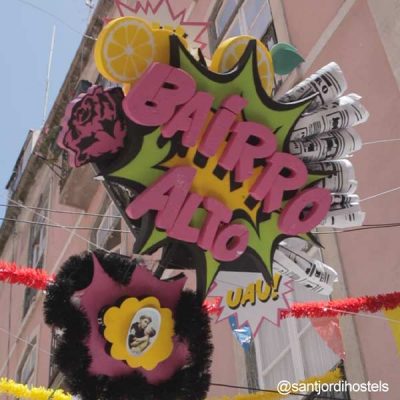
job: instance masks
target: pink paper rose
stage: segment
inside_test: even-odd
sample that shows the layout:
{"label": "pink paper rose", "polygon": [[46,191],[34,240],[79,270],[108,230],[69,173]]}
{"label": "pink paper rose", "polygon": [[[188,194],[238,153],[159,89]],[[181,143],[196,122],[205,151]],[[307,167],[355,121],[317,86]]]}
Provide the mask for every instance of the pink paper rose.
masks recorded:
{"label": "pink paper rose", "polygon": [[126,120],[122,108],[122,101],[124,96],[121,88],[117,87],[106,90],[99,86],[92,86],[87,93],[80,95],[68,104],[62,124],[62,129],[57,140],[58,145],[68,151],[69,159],[69,164],[73,167],[78,167],[90,162],[92,162],[107,154],[115,154],[123,147],[125,138],[127,134]]}

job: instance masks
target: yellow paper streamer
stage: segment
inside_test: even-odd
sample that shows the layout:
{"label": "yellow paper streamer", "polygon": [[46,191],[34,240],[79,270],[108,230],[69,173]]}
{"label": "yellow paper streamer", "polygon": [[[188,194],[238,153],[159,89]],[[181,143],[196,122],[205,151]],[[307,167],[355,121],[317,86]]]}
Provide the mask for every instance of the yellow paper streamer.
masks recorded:
{"label": "yellow paper streamer", "polygon": [[[277,393],[265,392],[255,392],[257,393],[243,394],[238,394],[233,397],[225,396],[212,399],[215,400],[279,400],[287,396],[282,394]],[[342,373],[339,367],[332,371],[328,371],[325,375],[319,376],[310,377],[306,379],[299,382],[298,385],[305,384],[320,384],[337,383],[343,379]],[[295,394],[295,391],[291,392]]]}
{"label": "yellow paper streamer", "polygon": [[392,331],[397,348],[398,354],[400,354],[400,307],[398,307],[391,310],[383,310],[383,312],[386,318],[387,318]]}
{"label": "yellow paper streamer", "polygon": [[35,400],[47,400],[51,398],[53,400],[72,400],[72,396],[66,393],[60,389],[55,390],[42,387],[29,387],[26,385],[19,383],[7,378],[3,377],[0,380],[0,394],[2,393],[19,398]]}
{"label": "yellow paper streamer", "polygon": [[[60,389],[54,390],[41,387],[29,387],[26,385],[18,383],[8,378],[2,377],[0,380],[0,394],[2,393],[16,397],[25,399],[38,400],[46,400],[50,399],[55,400],[72,400],[72,396]],[[245,394],[240,394],[233,397],[224,396],[213,400],[277,400],[287,396],[278,393],[256,392],[257,393]],[[336,383],[343,379],[343,378],[340,368],[335,369],[337,370],[327,372],[325,375],[311,377],[299,382],[299,384],[313,384]]]}

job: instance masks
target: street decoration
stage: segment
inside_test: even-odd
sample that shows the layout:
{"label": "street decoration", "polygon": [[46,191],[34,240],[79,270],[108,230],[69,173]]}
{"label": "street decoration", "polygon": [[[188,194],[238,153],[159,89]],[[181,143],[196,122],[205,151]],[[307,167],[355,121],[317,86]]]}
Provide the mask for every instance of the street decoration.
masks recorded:
{"label": "street decoration", "polygon": [[[286,318],[319,318],[345,316],[360,313],[374,313],[388,311],[398,312],[400,305],[400,292],[391,292],[374,295],[369,295],[324,301],[297,303],[292,303],[289,308],[281,313],[281,317]],[[12,284],[19,284],[36,289],[45,290],[48,286],[53,284],[55,277],[49,274],[44,270],[39,270],[28,267],[23,267],[0,259],[0,281]],[[221,312],[220,305],[221,299],[216,297],[208,299],[203,302],[205,310],[211,315],[216,315]],[[36,274],[40,271],[40,275]]]}
{"label": "street decoration", "polygon": [[[15,382],[9,378],[2,377],[0,380],[0,392],[9,395],[19,398],[33,400],[43,400],[47,399],[64,400],[72,400],[75,398],[69,393],[65,393],[60,389],[54,390],[50,388],[48,389],[41,387],[28,387],[27,385]],[[344,377],[341,368],[337,367],[336,369],[319,376],[313,376],[301,381],[297,384],[297,388],[306,387],[307,384],[311,386],[316,383],[320,385],[325,384],[343,382]],[[224,396],[224,399],[241,400],[251,400],[255,399],[260,400],[277,400],[286,396],[272,390],[268,392],[262,391],[249,394],[242,394],[231,397]],[[296,393],[296,391],[292,391],[292,393]]]}
{"label": "street decoration", "polygon": [[280,325],[280,316],[281,310],[286,310],[290,307],[287,295],[293,291],[292,280],[277,273],[273,275],[273,286],[267,284],[260,273],[233,272],[221,271],[215,280],[215,284],[209,295],[221,299],[217,304],[219,311],[216,323],[228,319],[235,318],[238,329],[249,326],[255,338],[263,321],[267,321],[278,326]]}
{"label": "street decoration", "polygon": [[29,386],[25,384],[16,382],[13,380],[6,377],[0,377],[0,393],[8,396],[12,396],[19,399],[36,400],[54,399],[55,400],[73,400],[73,396],[70,394],[65,392],[61,389],[57,389],[40,387]]}
{"label": "street decoration", "polygon": [[280,42],[272,46],[271,51],[271,55],[275,72],[280,75],[286,75],[293,71],[297,67],[301,64],[304,60],[295,47],[288,43]]}
{"label": "street decoration", "polygon": [[[134,3],[120,0],[114,0],[114,2],[120,17],[133,16],[145,20],[151,25],[154,30],[156,35],[161,34],[160,42],[168,47],[168,37],[161,32],[166,31],[173,31],[179,35],[181,40],[183,35],[189,47],[193,49],[199,48],[203,51],[207,52],[208,40],[208,35],[207,28],[210,22],[203,20],[193,19],[191,14],[193,10],[182,5],[182,3],[170,0],[155,0],[157,1],[141,0],[135,1]],[[157,57],[161,54],[166,52],[163,46],[157,48],[160,52]]]}
{"label": "street decoration", "polygon": [[[198,290],[205,297],[220,268],[239,267],[243,271],[249,263],[256,265],[267,283],[272,284],[273,254],[279,242],[290,236],[312,237],[309,232],[322,221],[330,210],[332,198],[329,190],[316,184],[323,180],[322,173],[309,174],[305,162],[288,152],[288,138],[294,125],[316,96],[288,104],[274,102],[265,92],[260,75],[262,71],[268,77],[266,87],[271,83],[273,67],[268,50],[256,40],[246,37],[221,44],[211,62],[210,70],[188,52],[180,37],[171,32],[169,47],[169,64],[153,62],[139,80],[136,74],[118,79],[115,74],[112,79],[131,85],[126,97],[119,88],[103,90],[94,87],[74,101],[68,108],[57,143],[70,153],[71,166],[76,166],[92,161],[108,185],[117,184],[127,187],[133,193],[129,201],[114,197],[134,232],[140,228],[134,252],[150,253],[161,247],[176,245],[186,248],[181,253],[189,254],[189,258],[176,256],[179,267],[196,267]],[[93,102],[103,104],[102,96],[113,97],[104,106],[118,111],[111,114],[93,113],[93,123],[85,121],[81,130],[76,116],[87,115],[85,105],[96,92],[99,97]],[[95,56],[100,72],[105,69],[104,50],[106,42],[114,43],[115,30],[108,27],[95,48]],[[123,17],[109,23],[129,33],[133,22],[142,29],[146,23],[135,17]],[[129,39],[120,34],[121,45],[125,46],[125,55],[120,57],[110,50],[109,56],[122,64],[130,65],[125,56],[130,51]],[[111,139],[102,141],[102,135],[108,128]],[[114,142],[123,137],[125,142],[122,149]],[[225,72],[215,72],[211,69],[231,68]],[[143,36],[150,32],[143,28]],[[93,143],[87,138],[89,131]]]}
{"label": "street decoration", "polygon": [[205,399],[210,379],[209,370],[212,347],[210,341],[209,319],[200,299],[194,292],[182,289],[187,279],[182,273],[167,280],[159,280],[142,264],[133,259],[116,254],[97,251],[92,253],[87,252],[79,256],[73,256],[64,263],[54,280],[47,288],[44,309],[45,322],[53,328],[63,332],[54,354],[54,359],[64,376],[70,390],[84,399],[121,399],[127,392],[132,399],[146,398],[150,395],[157,399],[184,398],[190,392],[190,398]]}
{"label": "street decoration", "polygon": [[[155,277],[139,266],[130,267],[116,255],[91,256],[75,269],[83,274],[90,258],[93,274],[84,283],[66,279],[76,261],[70,261],[49,288],[45,312],[46,322],[66,331],[59,346],[57,361],[74,391],[84,398],[112,398],[112,387],[123,380],[123,388],[140,398],[150,391],[155,398],[179,397],[190,388],[191,398],[204,399],[209,383],[208,319],[201,303],[207,295],[221,297],[219,320],[234,316],[239,329],[248,325],[255,336],[263,319],[275,323],[293,311],[285,297],[294,281],[317,293],[330,294],[337,275],[334,270],[309,255],[308,247],[320,244],[313,232],[317,227],[348,227],[362,224],[364,216],[355,193],[357,182],[348,156],[361,148],[361,139],[352,127],[366,120],[368,115],[356,94],[342,96],[347,86],[340,66],[330,63],[286,93],[279,96],[274,85],[274,60],[262,41],[249,36],[229,38],[221,43],[209,61],[199,49],[193,50],[193,40],[183,27],[150,23],[135,14],[114,19],[106,24],[95,44],[94,57],[99,72],[114,85],[110,87],[93,86],[70,102],[66,110],[57,142],[68,154],[70,166],[76,168],[91,162],[135,237],[133,253],[148,254],[163,249],[159,270],[170,269],[196,269],[197,295],[183,290],[184,277],[168,282]],[[283,50],[276,49],[277,57],[290,50],[292,59],[286,64],[275,58],[279,71],[288,71],[300,60],[287,45]],[[116,1],[118,10],[149,12],[138,1],[135,9]],[[152,11],[163,10],[176,17],[168,1],[162,1]],[[181,326],[197,315],[198,333]],[[114,258],[115,276],[103,266],[107,257]],[[124,267],[134,271],[128,280],[121,276]],[[237,279],[242,279],[239,288],[229,286]],[[199,346],[206,350],[200,357]],[[61,314],[58,307],[67,307]]]}

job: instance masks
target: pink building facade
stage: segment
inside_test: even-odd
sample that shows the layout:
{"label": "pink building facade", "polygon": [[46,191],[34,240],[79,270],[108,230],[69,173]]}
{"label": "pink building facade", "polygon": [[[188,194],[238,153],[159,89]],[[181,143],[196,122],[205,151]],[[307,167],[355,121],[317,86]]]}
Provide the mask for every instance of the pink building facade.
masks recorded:
{"label": "pink building facade", "polygon": [[[363,103],[370,113],[369,121],[357,128],[365,145],[353,158],[363,210],[367,213],[365,224],[378,224],[399,221],[398,192],[389,190],[398,187],[397,142],[378,142],[398,138],[397,128],[400,122],[400,51],[398,41],[400,9],[394,0],[379,2],[371,0],[332,0],[323,3],[316,0],[229,0],[219,1],[197,0],[182,0],[173,2],[173,7],[188,7],[190,14],[189,21],[210,20],[208,32],[211,51],[225,38],[241,34],[250,34],[263,40],[269,47],[278,41],[292,43],[306,60],[297,69],[283,79],[277,76],[278,94],[283,93],[300,81],[331,61],[336,61],[341,67],[352,91],[363,96]],[[92,53],[93,42],[86,38],[82,42],[46,124],[50,128],[48,136],[41,135],[36,143],[36,133],[30,132],[8,187],[10,196],[6,217],[35,223],[5,221],[0,231],[0,245],[1,259],[45,269],[53,274],[70,255],[99,247],[129,255],[132,251],[133,239],[100,181],[93,179],[95,174],[91,166],[70,170],[62,153],[57,149],[54,139],[67,102],[85,87],[85,82],[102,82],[94,64]],[[317,333],[308,319],[286,319],[279,328],[265,321],[249,352],[245,352],[234,337],[228,322],[212,323],[214,346],[212,382],[249,387],[260,387],[274,390],[281,379],[297,382],[308,377],[323,374],[340,362],[340,357],[331,350]],[[62,386],[62,378],[52,363],[53,332],[42,322],[43,293],[1,283],[0,288],[0,303],[3,317],[0,321],[0,374],[31,385]],[[400,284],[398,262],[400,255],[395,228],[335,233],[322,233],[319,237],[324,247],[319,256],[339,273],[339,281],[334,287],[333,298],[395,292]],[[357,383],[382,381],[389,384],[389,393],[350,393],[350,399],[396,400],[400,391],[400,359],[393,331],[382,313],[371,316],[343,317],[340,321],[345,350],[344,368],[348,381]],[[90,36],[97,36],[104,17],[114,17],[119,14],[112,0],[99,2],[87,31]],[[292,301],[303,301],[327,299],[295,286]],[[211,386],[210,397],[237,394],[241,390]],[[58,161],[44,164],[31,150],[33,140],[35,152]],[[348,399],[346,394],[336,393],[336,398]]]}

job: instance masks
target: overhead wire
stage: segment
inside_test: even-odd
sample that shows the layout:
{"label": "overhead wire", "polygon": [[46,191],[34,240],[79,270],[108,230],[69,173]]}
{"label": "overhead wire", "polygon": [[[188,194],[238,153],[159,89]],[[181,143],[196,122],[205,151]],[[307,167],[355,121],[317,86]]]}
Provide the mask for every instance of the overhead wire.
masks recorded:
{"label": "overhead wire", "polygon": [[360,231],[367,230],[376,229],[393,228],[400,227],[400,223],[385,223],[381,224],[375,224],[363,225],[359,227],[355,228],[341,229],[334,229],[327,231],[314,231],[311,233],[314,233],[320,235],[338,233],[343,233]]}
{"label": "overhead wire", "polygon": [[[34,225],[48,226],[49,227],[64,229],[89,230],[94,231],[102,231],[119,233],[123,233],[140,232],[141,229],[137,228],[133,228],[130,230],[115,229],[109,228],[104,228],[89,226],[72,226],[64,225],[53,223],[47,223],[35,221],[22,220],[13,218],[1,217],[0,216],[0,220],[16,222],[17,223],[24,223]],[[341,229],[334,229],[330,231],[313,231],[313,233],[322,234],[342,233],[374,229],[391,228],[400,227],[400,223],[391,223],[373,224],[363,225],[357,228]],[[31,210],[34,208],[30,207],[27,209]],[[41,214],[39,215],[43,218],[46,218]],[[100,213],[98,216],[102,216]],[[104,217],[108,217],[106,214]],[[117,218],[122,218],[120,217],[114,217]],[[109,217],[113,218],[112,216]]]}
{"label": "overhead wire", "polygon": [[393,188],[370,196],[359,200],[360,203],[365,201],[379,197],[393,192],[399,190],[400,190],[400,186]]}
{"label": "overhead wire", "polygon": [[[253,391],[281,394],[278,390],[270,389],[264,389],[245,386],[241,386],[228,384],[218,383],[210,383],[210,385],[215,386],[223,387]],[[38,351],[51,357],[51,352],[48,351],[40,347],[35,344],[33,344],[24,338],[13,334],[9,331],[5,329],[0,327],[0,331],[1,331],[10,336],[25,343],[28,346],[32,348],[37,346]],[[289,395],[304,396],[304,394],[294,392]],[[319,398],[324,398],[334,400],[337,398],[331,397],[325,397],[321,395]],[[340,400],[339,398],[336,399]]]}
{"label": "overhead wire", "polygon": [[26,208],[34,210],[45,211],[53,213],[65,214],[91,216],[107,218],[111,218],[120,219],[123,217],[121,215],[117,216],[118,215],[110,215],[95,213],[83,212],[76,211],[58,210],[50,208],[36,207],[25,205],[24,207],[20,205],[19,205],[0,204],[0,207],[19,208]]}
{"label": "overhead wire", "polygon": [[97,39],[78,30],[58,16],[48,11],[41,7],[26,0],[16,0],[20,3],[35,9],[55,19],[63,25],[75,33],[76,33],[83,37],[96,41]]}
{"label": "overhead wire", "polygon": [[57,224],[45,223],[34,221],[21,220],[10,218],[1,217],[0,220],[8,221],[12,221],[18,223],[27,223],[25,224],[44,226],[57,228],[68,229],[85,230],[98,231],[102,231],[118,233],[131,233],[131,231],[125,230],[121,230],[106,228],[82,226],[77,226],[79,227],[73,226],[59,225]]}
{"label": "overhead wire", "polygon": [[335,311],[341,314],[346,314],[354,316],[358,316],[372,319],[381,320],[386,322],[388,321],[400,324],[400,320],[390,318],[382,317],[378,315],[375,315],[358,312],[354,312],[336,309],[331,307],[326,307],[327,310]]}
{"label": "overhead wire", "polygon": [[382,143],[388,143],[400,141],[400,138],[393,138],[391,139],[385,139],[373,141],[368,142],[364,142],[363,145],[368,145]]}
{"label": "overhead wire", "polygon": [[110,251],[100,246],[74,231],[78,227],[74,226],[73,228],[69,228],[60,224],[54,223],[50,218],[39,213],[34,210],[31,210],[24,205],[24,204],[14,200],[13,199],[9,197],[8,202],[22,206],[31,212],[40,217],[43,218],[53,224],[57,227],[65,230],[71,234],[74,235],[82,240],[83,240],[90,245],[102,250],[106,252],[106,253],[110,253]]}
{"label": "overhead wire", "polygon": [[[12,334],[11,332],[5,329],[0,327],[0,331],[4,332],[5,333],[14,338],[23,342],[29,346],[32,347],[36,346],[36,345],[31,343],[23,337]],[[46,350],[39,347],[38,349],[44,353],[48,355],[51,355],[51,353]]]}
{"label": "overhead wire", "polygon": [[[303,397],[309,395],[306,393],[300,393],[292,392],[283,394],[277,390],[269,389],[263,389],[251,387],[235,385],[228,384],[214,383],[211,382],[210,385],[213,386],[224,387],[229,388],[246,390],[254,392],[262,392],[278,394],[282,396],[282,397],[286,397],[287,395],[294,396],[299,396]],[[343,397],[333,397],[330,395],[326,395],[325,397],[322,393],[318,395],[318,399],[339,400],[343,400]]]}

